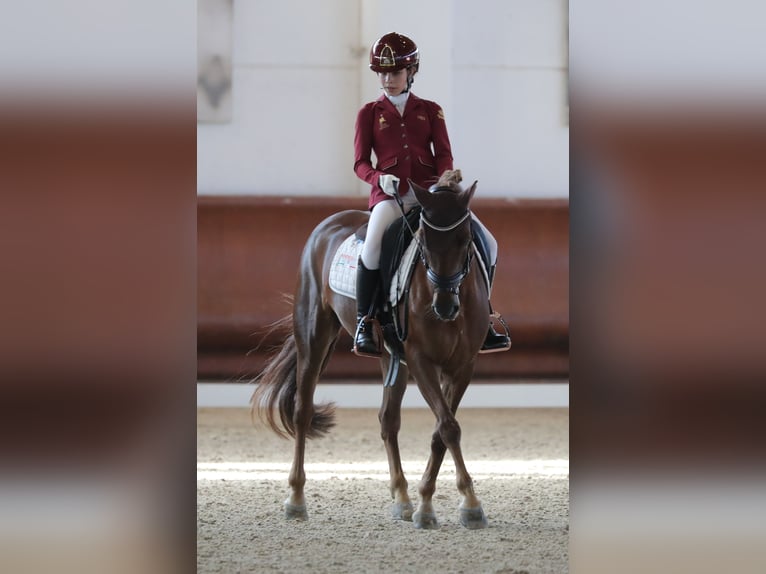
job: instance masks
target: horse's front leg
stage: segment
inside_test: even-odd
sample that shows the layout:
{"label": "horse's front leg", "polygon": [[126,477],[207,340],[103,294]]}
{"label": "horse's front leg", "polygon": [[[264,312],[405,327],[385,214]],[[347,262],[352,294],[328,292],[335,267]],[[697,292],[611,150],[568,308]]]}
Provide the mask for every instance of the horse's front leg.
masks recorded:
{"label": "horse's front leg", "polygon": [[[398,374],[393,386],[384,388],[383,402],[379,414],[379,419],[381,427],[381,436],[386,449],[390,475],[390,490],[393,501],[392,510],[393,519],[399,520],[412,521],[413,506],[408,493],[408,483],[403,472],[398,441],[398,435],[401,424],[401,406],[408,379],[408,371],[404,365],[400,365]],[[384,378],[386,376],[390,359],[386,354],[381,363]]]}
{"label": "horse's front leg", "polygon": [[439,528],[438,522],[432,504],[432,498],[435,491],[436,480],[446,451],[446,447],[437,430],[433,433],[431,444],[431,454],[419,486],[420,503],[416,514],[413,518],[416,528],[431,529]]}
{"label": "horse's front leg", "polygon": [[[418,487],[419,501],[417,510],[413,515],[413,521],[416,528],[423,529],[438,529],[439,525],[433,506],[432,499],[435,491],[436,481],[446,448],[437,431],[431,441],[431,454],[425,471]],[[439,375],[435,366],[428,362],[420,360],[416,357],[409,361],[408,365],[410,370],[417,382],[419,390],[437,419],[437,430],[445,413],[449,415],[449,410],[439,385]]]}
{"label": "horse's front leg", "polygon": [[418,528],[438,528],[431,501],[440,469],[447,447],[451,453],[456,466],[457,486],[463,497],[460,507],[460,520],[462,525],[470,529],[485,528],[488,524],[480,501],[474,491],[472,479],[467,471],[460,447],[461,429],[454,415],[469,383],[473,368],[470,364],[460,376],[450,377],[445,376],[444,393],[434,378],[417,379],[422,394],[436,416],[437,422],[431,443],[431,454],[419,487],[421,498],[420,507],[413,518]]}
{"label": "horse's front leg", "polygon": [[[456,468],[457,488],[463,496],[459,509],[460,515],[460,521],[463,526],[470,529],[479,529],[488,527],[488,522],[480,501],[475,493],[472,479],[468,472],[463,459],[460,441],[460,430],[458,426],[457,437],[452,445],[447,445],[453,457]],[[450,406],[451,412],[454,416],[472,377],[473,371],[473,363],[452,377],[445,376],[444,389],[444,395]],[[444,445],[441,449],[443,459]],[[440,433],[434,433],[438,435],[442,438]]]}

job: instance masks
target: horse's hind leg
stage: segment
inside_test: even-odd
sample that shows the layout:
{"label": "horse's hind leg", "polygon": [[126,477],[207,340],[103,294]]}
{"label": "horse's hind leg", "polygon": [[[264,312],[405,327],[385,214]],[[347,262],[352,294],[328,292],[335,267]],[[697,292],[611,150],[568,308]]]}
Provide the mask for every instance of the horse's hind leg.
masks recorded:
{"label": "horse's hind leg", "polygon": [[[400,364],[398,375],[392,387],[384,387],[383,400],[379,415],[381,434],[387,453],[390,475],[390,490],[393,501],[392,510],[393,519],[399,520],[412,521],[413,506],[408,494],[408,484],[402,468],[398,440],[398,435],[401,424],[401,406],[408,379],[408,372],[405,365]],[[381,364],[384,378],[387,372],[390,359],[390,355],[384,355]]]}
{"label": "horse's hind leg", "polygon": [[332,311],[321,309],[315,312],[301,312],[306,308],[299,303],[310,300],[301,295],[295,306],[294,330],[297,352],[295,408],[293,418],[295,431],[294,457],[288,480],[292,492],[284,504],[285,514],[288,519],[307,520],[307,514],[304,493],[305,480],[304,461],[306,439],[312,436],[312,422],[316,414],[313,400],[314,392],[319,376],[324,369],[333,349],[340,326],[337,318]]}

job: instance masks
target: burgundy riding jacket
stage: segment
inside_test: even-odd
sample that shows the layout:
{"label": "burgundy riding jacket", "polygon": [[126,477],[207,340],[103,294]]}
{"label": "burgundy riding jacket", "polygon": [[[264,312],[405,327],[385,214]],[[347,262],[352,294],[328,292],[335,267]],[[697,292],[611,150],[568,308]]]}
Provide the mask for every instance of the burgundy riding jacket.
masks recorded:
{"label": "burgundy riding jacket", "polygon": [[[357,176],[371,185],[369,204],[370,209],[379,202],[389,198],[379,186],[379,176],[386,173],[393,174],[400,180],[399,193],[403,195],[409,191],[408,178],[423,187],[431,186],[446,169],[453,169],[452,152],[442,109],[437,103],[409,94],[402,117],[385,95],[361,108],[357,116],[354,141],[355,155],[354,170]],[[377,163],[373,168],[371,160],[371,151],[375,152]]]}

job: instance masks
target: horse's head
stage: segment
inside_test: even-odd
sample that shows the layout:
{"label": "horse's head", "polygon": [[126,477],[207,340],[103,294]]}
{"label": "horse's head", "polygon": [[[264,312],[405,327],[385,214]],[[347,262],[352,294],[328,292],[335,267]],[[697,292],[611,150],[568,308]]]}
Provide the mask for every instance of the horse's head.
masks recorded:
{"label": "horse's head", "polygon": [[422,209],[419,239],[421,246],[421,258],[426,270],[428,278],[434,287],[432,308],[438,318],[444,321],[452,321],[457,317],[460,309],[459,289],[470,268],[473,253],[470,210],[469,205],[475,191],[477,181],[468,189],[463,189],[456,181],[443,178],[429,189],[425,189],[410,181],[411,186]]}

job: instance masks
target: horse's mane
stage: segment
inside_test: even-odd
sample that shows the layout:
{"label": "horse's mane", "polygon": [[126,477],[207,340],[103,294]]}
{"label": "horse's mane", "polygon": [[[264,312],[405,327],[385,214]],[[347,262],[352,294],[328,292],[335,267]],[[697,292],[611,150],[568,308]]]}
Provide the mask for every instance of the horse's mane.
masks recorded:
{"label": "horse's mane", "polygon": [[462,180],[461,170],[458,169],[454,170],[445,170],[437,182],[437,188],[447,188],[457,192],[463,191],[459,184]]}

